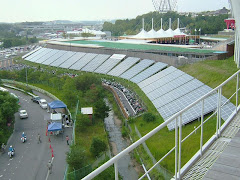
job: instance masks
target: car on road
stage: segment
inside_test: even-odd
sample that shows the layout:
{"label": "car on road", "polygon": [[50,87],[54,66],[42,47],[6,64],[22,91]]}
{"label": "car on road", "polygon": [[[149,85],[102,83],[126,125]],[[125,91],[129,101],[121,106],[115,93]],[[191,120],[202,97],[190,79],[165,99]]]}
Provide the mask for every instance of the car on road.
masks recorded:
{"label": "car on road", "polygon": [[21,119],[28,118],[28,115],[26,110],[20,110],[19,113],[19,115]]}
{"label": "car on road", "polygon": [[34,96],[30,99],[34,102],[39,103],[39,102],[41,98],[38,96]]}
{"label": "car on road", "polygon": [[44,99],[40,99],[39,101],[39,105],[42,107],[40,108],[47,109],[47,101]]}

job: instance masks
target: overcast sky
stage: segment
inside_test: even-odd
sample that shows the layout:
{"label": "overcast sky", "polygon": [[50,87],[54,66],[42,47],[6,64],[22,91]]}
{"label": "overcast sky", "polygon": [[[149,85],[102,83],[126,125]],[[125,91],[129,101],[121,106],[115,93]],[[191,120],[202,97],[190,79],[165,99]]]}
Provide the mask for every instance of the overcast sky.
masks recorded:
{"label": "overcast sky", "polygon": [[[0,22],[14,22],[37,21],[67,20],[79,21],[82,20],[103,20],[116,19],[135,18],[136,16],[144,14],[154,10],[152,0],[37,0],[0,0]],[[228,0],[178,0],[178,11],[183,12],[196,12],[210,10],[215,10],[225,7],[229,8]]]}

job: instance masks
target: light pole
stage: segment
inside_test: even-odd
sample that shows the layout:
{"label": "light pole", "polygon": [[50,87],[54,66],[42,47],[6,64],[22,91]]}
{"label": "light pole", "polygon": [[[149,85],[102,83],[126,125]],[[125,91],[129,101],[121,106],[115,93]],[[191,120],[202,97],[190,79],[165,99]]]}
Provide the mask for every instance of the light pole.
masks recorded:
{"label": "light pole", "polygon": [[195,44],[196,42],[196,31],[197,31],[195,27]]}
{"label": "light pole", "polygon": [[201,31],[201,27],[199,30],[199,45],[201,43],[200,39]]}
{"label": "light pole", "polygon": [[27,67],[25,66],[26,77],[26,81],[27,87],[28,85],[27,72]]}

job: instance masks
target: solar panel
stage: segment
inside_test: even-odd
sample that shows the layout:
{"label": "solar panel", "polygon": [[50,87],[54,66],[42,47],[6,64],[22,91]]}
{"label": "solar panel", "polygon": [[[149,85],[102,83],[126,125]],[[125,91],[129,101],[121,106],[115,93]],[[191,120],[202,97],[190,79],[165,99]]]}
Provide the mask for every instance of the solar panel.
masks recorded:
{"label": "solar panel", "polygon": [[154,64],[134,77],[129,80],[137,84],[153,75],[154,74],[163,69],[168,66],[167,65],[167,64],[159,62],[158,62]]}
{"label": "solar panel", "polygon": [[157,73],[150,77],[139,83],[138,84],[139,87],[142,88],[149,85],[149,84],[153,83],[159,79],[177,70],[175,67],[171,66]]}
{"label": "solar panel", "polygon": [[78,52],[75,54],[64,62],[65,63],[63,63],[58,67],[65,68],[69,68],[70,67],[81,58],[87,53]]}
{"label": "solar panel", "polygon": [[57,61],[52,62],[50,65],[53,66],[57,67],[61,65],[63,63],[68,59],[74,55],[75,53],[76,55],[76,52],[68,51],[66,51],[66,53],[60,57]]}
{"label": "solar panel", "polygon": [[53,50],[48,53],[37,60],[34,62],[39,63],[41,64],[49,58],[50,58],[54,55],[60,51],[58,50],[53,49]]}
{"label": "solar panel", "polygon": [[35,56],[36,57],[31,58],[30,61],[35,62],[39,59],[52,51],[54,50],[52,49],[45,48],[44,51],[43,51]]}
{"label": "solar panel", "polygon": [[22,55],[22,59],[24,59],[33,54],[34,53],[35,53],[41,49],[43,48],[41,47],[39,47],[34,50],[28,53],[23,56]]}
{"label": "solar panel", "polygon": [[110,75],[115,76],[119,76],[133,65],[140,60],[140,58],[130,57],[128,57],[128,58],[124,60],[124,61],[119,64],[108,73]]}
{"label": "solar panel", "polygon": [[152,60],[145,59],[141,61],[137,64],[125,72],[120,76],[122,78],[130,80],[128,79],[130,79],[145,69],[154,63],[154,61]]}
{"label": "solar panel", "polygon": [[92,72],[97,68],[105,61],[110,57],[110,55],[100,54],[98,55],[84,67],[81,69],[83,71]]}
{"label": "solar panel", "polygon": [[68,69],[80,70],[87,64],[96,56],[97,56],[97,54],[89,53],[88,53],[80,59]]}
{"label": "solar panel", "polygon": [[56,61],[68,51],[59,50],[61,51],[59,51],[51,57],[47,59],[47,60],[42,63],[42,64],[47,65],[49,65],[55,61]]}
{"label": "solar panel", "polygon": [[[158,78],[155,82],[148,85],[142,88],[143,91],[147,94],[148,94],[153,91],[161,87],[162,87],[166,84],[172,85],[172,84],[176,82],[174,80],[179,78],[180,77],[185,74],[185,73],[179,70],[174,71],[171,73],[162,75],[161,74],[162,73],[166,70],[159,72],[160,73],[158,74],[162,76],[159,76],[159,80]],[[169,83],[172,81],[174,81],[173,83]],[[178,83],[178,80],[177,81]]]}
{"label": "solar panel", "polygon": [[114,54],[100,66],[93,72],[104,74],[106,74],[120,62],[126,55],[116,54]]}

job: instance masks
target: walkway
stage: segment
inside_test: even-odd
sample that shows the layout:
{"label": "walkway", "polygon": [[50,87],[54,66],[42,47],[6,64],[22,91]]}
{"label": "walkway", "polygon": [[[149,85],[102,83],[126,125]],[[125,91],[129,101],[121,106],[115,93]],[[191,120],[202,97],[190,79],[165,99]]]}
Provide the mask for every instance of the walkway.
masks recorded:
{"label": "walkway", "polygon": [[230,180],[240,179],[240,173],[239,169],[240,165],[240,130],[239,132],[240,126],[240,112],[236,116],[221,135],[221,136],[207,151],[195,164],[185,175],[182,179],[193,179],[200,180],[198,179],[208,180],[212,180],[216,179],[227,180],[232,179]]}

